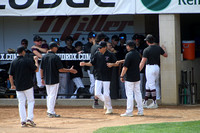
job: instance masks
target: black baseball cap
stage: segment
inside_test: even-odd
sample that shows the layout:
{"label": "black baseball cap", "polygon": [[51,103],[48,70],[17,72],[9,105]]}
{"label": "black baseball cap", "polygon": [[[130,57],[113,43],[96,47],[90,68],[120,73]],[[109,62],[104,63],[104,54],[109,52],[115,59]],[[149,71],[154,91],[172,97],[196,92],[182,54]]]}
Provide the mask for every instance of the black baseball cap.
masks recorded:
{"label": "black baseball cap", "polygon": [[148,34],[144,40],[149,42],[150,43],[154,43],[155,42],[155,38],[152,36],[154,35]]}
{"label": "black baseball cap", "polygon": [[97,47],[100,48],[102,48],[107,47],[107,43],[105,41],[101,41]]}
{"label": "black baseball cap", "polygon": [[65,39],[65,41],[67,41],[72,40],[70,41],[74,42],[74,40],[71,36],[67,36]]}
{"label": "black baseball cap", "polygon": [[126,44],[127,47],[127,45],[131,47],[135,47],[135,42],[131,40],[128,40]]}
{"label": "black baseball cap", "polygon": [[56,42],[53,41],[49,43],[50,50],[51,49],[54,47],[57,47],[58,49],[58,46]]}
{"label": "black baseball cap", "polygon": [[33,39],[33,41],[42,41],[43,40],[39,35],[35,35]]}
{"label": "black baseball cap", "polygon": [[23,52],[24,50],[25,52],[25,47],[23,46],[18,46],[17,49],[17,53],[19,54]]}
{"label": "black baseball cap", "polygon": [[140,39],[141,39],[140,35],[136,34],[135,35],[134,34],[132,38],[133,40]]}
{"label": "black baseball cap", "polygon": [[101,40],[106,39],[107,36],[103,33],[101,32],[99,33],[98,33],[96,38],[96,42],[100,42]]}
{"label": "black baseball cap", "polygon": [[22,43],[28,44],[28,40],[26,39],[22,39],[21,42]]}
{"label": "black baseball cap", "polygon": [[119,41],[119,37],[117,35],[113,35],[111,39],[115,41]]}
{"label": "black baseball cap", "polygon": [[97,35],[93,32],[91,32],[88,34],[88,38],[95,38],[96,36]]}
{"label": "black baseball cap", "polygon": [[75,44],[75,47],[82,46],[83,46],[83,43],[81,41],[77,41]]}
{"label": "black baseball cap", "polygon": [[119,39],[126,39],[126,34],[125,33],[121,33],[120,35],[119,33]]}

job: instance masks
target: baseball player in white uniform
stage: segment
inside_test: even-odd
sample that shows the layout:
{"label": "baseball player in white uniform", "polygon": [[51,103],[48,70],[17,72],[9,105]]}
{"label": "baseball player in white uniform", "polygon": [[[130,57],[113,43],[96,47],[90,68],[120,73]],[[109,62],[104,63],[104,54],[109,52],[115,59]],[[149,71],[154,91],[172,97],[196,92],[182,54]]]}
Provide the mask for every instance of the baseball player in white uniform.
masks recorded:
{"label": "baseball player in white uniform", "polygon": [[[155,40],[153,36],[150,34],[148,34],[145,39],[146,43],[150,46],[146,48],[145,48],[142,59],[140,63],[140,69],[141,71],[147,61],[146,70],[145,69],[146,74],[146,80],[147,78],[146,86],[146,90],[145,99],[143,103],[143,107],[146,108],[157,108],[158,106],[156,102],[156,81],[157,83],[159,79],[160,67],[159,68],[160,60],[160,55],[167,57],[168,55],[164,46],[163,45],[161,49],[161,47],[155,44]],[[151,94],[153,101],[148,107],[147,105],[147,101],[149,98]]]}

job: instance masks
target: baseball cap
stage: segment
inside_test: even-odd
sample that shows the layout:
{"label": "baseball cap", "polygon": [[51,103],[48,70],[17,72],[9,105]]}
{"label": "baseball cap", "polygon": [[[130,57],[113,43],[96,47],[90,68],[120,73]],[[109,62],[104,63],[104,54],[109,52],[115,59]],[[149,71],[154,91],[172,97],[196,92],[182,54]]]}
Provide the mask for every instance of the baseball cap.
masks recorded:
{"label": "baseball cap", "polygon": [[127,46],[135,47],[135,42],[131,40],[128,40],[126,44],[126,46],[129,45]]}
{"label": "baseball cap", "polygon": [[97,35],[93,32],[91,32],[88,34],[88,38],[95,38],[96,36]]}
{"label": "baseball cap", "polygon": [[140,35],[136,34],[135,35],[134,34],[132,38],[133,40],[140,39],[141,39]]}
{"label": "baseball cap", "polygon": [[51,49],[54,47],[57,47],[58,49],[58,46],[56,42],[53,41],[49,43],[50,50]]}
{"label": "baseball cap", "polygon": [[120,35],[119,33],[119,39],[126,39],[126,34],[125,33],[121,33]]}
{"label": "baseball cap", "polygon": [[39,35],[35,35],[33,39],[33,41],[42,41],[43,40]]}
{"label": "baseball cap", "polygon": [[75,44],[75,47],[82,46],[83,46],[83,43],[81,41],[77,41]]}
{"label": "baseball cap", "polygon": [[107,37],[104,33],[101,32],[97,34],[96,41],[99,42]]}
{"label": "baseball cap", "polygon": [[153,36],[154,35],[148,34],[144,40],[149,42],[152,43],[156,40],[155,39]]}
{"label": "baseball cap", "polygon": [[101,41],[97,47],[100,48],[106,47],[107,45],[108,44],[104,41]]}
{"label": "baseball cap", "polygon": [[65,39],[65,41],[67,41],[72,40],[70,41],[74,42],[74,40],[71,36],[67,36]]}
{"label": "baseball cap", "polygon": [[111,39],[115,41],[119,41],[119,37],[117,35],[113,35]]}
{"label": "baseball cap", "polygon": [[25,47],[23,46],[18,46],[17,49],[17,53],[19,54],[23,52],[24,50],[25,52]]}
{"label": "baseball cap", "polygon": [[21,43],[28,44],[28,40],[27,39],[23,39],[22,38]]}

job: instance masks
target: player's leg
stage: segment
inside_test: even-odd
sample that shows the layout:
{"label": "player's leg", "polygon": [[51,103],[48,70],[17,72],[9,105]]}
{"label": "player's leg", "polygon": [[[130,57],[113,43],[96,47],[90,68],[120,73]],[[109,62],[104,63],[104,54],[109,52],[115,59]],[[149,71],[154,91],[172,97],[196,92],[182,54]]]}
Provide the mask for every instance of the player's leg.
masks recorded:
{"label": "player's leg", "polygon": [[95,80],[95,96],[97,96],[100,100],[104,102],[105,101],[104,97],[102,93],[103,81],[97,80]]}
{"label": "player's leg", "polygon": [[161,98],[160,84],[160,69],[157,71],[155,83],[156,85],[156,100],[160,100]]}
{"label": "player's leg", "polygon": [[136,82],[134,82],[134,86],[133,90],[135,95],[135,99],[137,103],[138,113],[138,115],[141,115],[139,116],[143,115],[143,109],[142,100],[142,96],[140,88],[140,81]]}
{"label": "player's leg", "polygon": [[33,114],[35,99],[34,101],[33,88],[31,88],[27,90],[26,89],[25,94],[27,99],[28,107],[28,115],[26,124],[30,126],[35,127],[36,125],[33,121],[34,114]]}
{"label": "player's leg", "polygon": [[[95,87],[95,81],[94,74],[91,74],[90,70],[87,70],[90,80],[90,90],[89,90],[91,95],[94,95]],[[98,101],[98,97],[95,96],[91,96],[91,98],[94,98],[94,102],[92,106],[94,108],[100,108],[103,107],[99,105]]]}
{"label": "player's leg", "polygon": [[152,67],[152,71],[151,82],[149,84],[150,89],[153,101],[148,107],[149,108],[157,108],[158,107],[156,101],[156,80],[158,75],[159,67],[158,65],[153,65]]}
{"label": "player's leg", "polygon": [[[59,87],[58,94],[66,94],[67,83],[66,80],[67,74],[65,73],[59,73]],[[65,96],[58,96],[59,99],[64,99],[67,97]]]}
{"label": "player's leg", "polygon": [[150,88],[149,85],[152,81],[152,72],[151,65],[146,65],[145,73],[146,75],[145,74],[146,78],[147,81],[146,82],[146,87],[145,98],[143,103],[143,107],[146,108],[147,108],[147,102],[151,94]]}
{"label": "player's leg", "polygon": [[48,97],[49,102],[48,100],[47,104],[48,103],[47,109],[47,113],[50,114],[49,117],[52,117],[50,116],[55,117],[61,117],[58,115],[56,115],[54,108],[55,106],[57,94],[59,86],[59,82],[58,84],[50,85],[46,85]]}
{"label": "player's leg", "polygon": [[133,109],[134,105],[133,100],[133,93],[134,83],[132,82],[125,81],[125,88],[127,100],[127,105],[126,112],[124,112],[126,113],[119,115],[123,117],[126,116],[130,117],[133,116]]}
{"label": "player's leg", "polygon": [[21,121],[21,125],[22,127],[26,126],[26,110],[25,105],[26,101],[26,97],[24,93],[24,91],[16,91],[18,102],[19,113]]}
{"label": "player's leg", "polygon": [[88,75],[90,80],[90,90],[89,88],[90,94],[94,95],[92,94],[94,94],[95,80],[94,75],[90,73],[90,70],[87,70]]}
{"label": "player's leg", "polygon": [[107,109],[106,114],[111,114],[112,112],[112,107],[110,95],[110,81],[103,81],[103,92],[104,100],[105,98],[104,104],[106,108]]}
{"label": "player's leg", "polygon": [[76,77],[72,79],[76,86],[76,91],[75,89],[74,96],[72,96],[71,97],[71,98],[75,98],[78,96],[75,96],[75,95],[80,95],[84,93],[85,94],[89,92],[86,92],[85,88],[82,81],[80,77]]}

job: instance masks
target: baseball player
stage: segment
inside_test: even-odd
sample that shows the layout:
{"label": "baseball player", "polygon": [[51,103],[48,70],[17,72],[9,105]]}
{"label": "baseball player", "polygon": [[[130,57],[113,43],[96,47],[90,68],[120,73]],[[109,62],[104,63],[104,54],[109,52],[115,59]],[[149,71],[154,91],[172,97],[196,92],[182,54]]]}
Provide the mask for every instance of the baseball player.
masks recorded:
{"label": "baseball player", "polygon": [[143,114],[142,97],[140,89],[140,69],[139,71],[140,58],[139,51],[138,53],[135,49],[135,43],[132,41],[128,41],[126,45],[126,48],[128,52],[125,57],[125,61],[124,64],[120,77],[121,82],[124,82],[125,80],[125,88],[127,100],[127,108],[125,113],[120,115],[120,116],[125,117],[132,117],[133,115],[133,109],[134,105],[133,98],[133,91],[135,96],[134,96],[137,103],[138,111],[138,115],[142,116]]}
{"label": "baseball player", "polygon": [[[36,35],[37,36],[34,36],[33,40],[35,44],[36,45],[34,45],[31,47],[33,54],[37,56],[37,57],[41,59],[42,57],[42,53],[46,53],[48,49],[48,44],[42,44],[42,38],[40,36]],[[39,91],[39,93],[43,93],[44,88],[44,84],[43,86],[41,82],[40,71],[40,67],[38,72],[36,72],[36,76],[37,84]],[[40,60],[39,63],[40,65]],[[42,97],[43,99],[43,96]]]}
{"label": "baseball player", "polygon": [[[157,108],[158,106],[156,102],[156,82],[158,82],[159,78],[160,69],[159,67],[160,59],[160,55],[167,57],[168,55],[164,46],[163,45],[161,49],[161,47],[155,44],[155,40],[153,36],[150,34],[148,34],[145,39],[146,43],[150,46],[144,49],[144,50],[142,59],[140,63],[140,70],[142,70],[146,62],[147,62],[145,73],[146,73],[146,80],[147,78],[146,86],[146,90],[145,99],[143,103],[143,107],[146,108]],[[147,101],[151,94],[153,101],[148,107],[147,105]]]}
{"label": "baseball player", "polygon": [[[107,66],[107,63],[112,63],[116,62],[116,59],[113,53],[111,53],[108,51],[107,50],[107,44],[105,41],[101,41],[97,47],[98,47],[99,51],[97,51],[91,59],[91,61],[87,63],[83,62],[80,63],[80,66],[94,66],[95,74],[95,96],[97,96],[100,100],[104,102],[104,105],[107,110],[105,114],[110,114],[113,112],[112,109],[110,94],[110,84],[112,72],[112,69]],[[103,88],[103,95],[102,92],[102,86]]]}
{"label": "baseball player", "polygon": [[[95,41],[96,34],[94,32],[90,32],[88,35],[88,42],[83,46],[85,46],[84,49],[84,53],[91,53],[91,48],[94,44],[95,45],[96,42]],[[94,92],[95,80],[94,76],[91,72],[89,67],[85,66],[84,68],[85,72],[86,70],[90,79],[90,90],[89,88],[90,94],[92,94],[93,96]]]}
{"label": "baseball player", "polygon": [[[91,51],[91,59],[93,57],[96,52],[97,50],[98,52],[98,43],[101,41],[105,41],[106,37],[107,36],[103,33],[101,32],[99,33],[98,33],[95,39],[95,43],[92,45],[91,49],[90,53]],[[98,102],[98,98],[96,97],[94,97],[94,102],[92,107],[95,108],[101,108],[101,107]],[[93,76],[95,75],[95,71],[93,66],[91,67],[90,68],[90,73],[94,75]]]}
{"label": "baseball player", "polygon": [[[16,89],[16,93],[18,100],[19,113],[21,120],[21,125],[22,127],[26,127],[28,125],[35,127],[36,125],[33,121],[33,112],[34,106],[35,100],[34,102],[33,85],[33,79],[32,74],[33,72],[37,72],[39,67],[38,66],[38,58],[34,56],[35,64],[34,64],[33,60],[29,60],[31,59],[25,57],[25,53],[26,54],[24,46],[21,46],[17,48],[17,52],[19,55],[17,58],[13,60],[10,66],[9,73],[9,77],[11,85],[11,89]],[[28,108],[28,116],[26,119],[26,110],[25,106],[26,104],[26,100],[27,98]]]}
{"label": "baseball player", "polygon": [[50,45],[50,49],[48,53],[42,57],[41,66],[41,72],[42,84],[44,84],[46,85],[47,97],[47,115],[49,118],[56,117],[60,117],[60,115],[56,114],[54,110],[57,94],[59,86],[59,72],[70,72],[76,74],[74,73],[78,73],[77,72],[73,67],[69,69],[63,68],[63,66],[60,58],[55,53],[57,52],[58,48],[58,46],[56,42],[50,42],[49,47]]}

